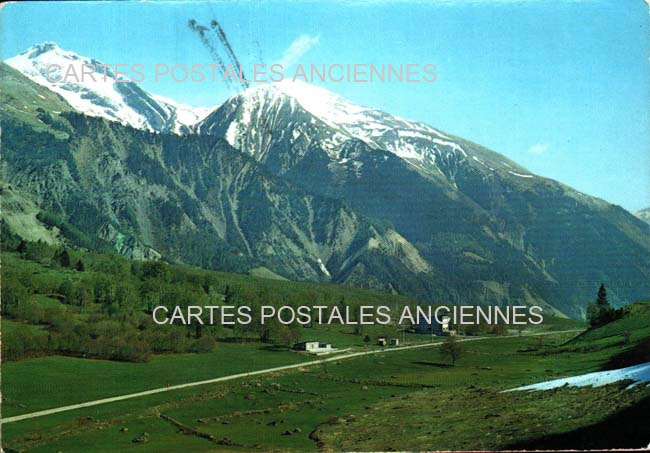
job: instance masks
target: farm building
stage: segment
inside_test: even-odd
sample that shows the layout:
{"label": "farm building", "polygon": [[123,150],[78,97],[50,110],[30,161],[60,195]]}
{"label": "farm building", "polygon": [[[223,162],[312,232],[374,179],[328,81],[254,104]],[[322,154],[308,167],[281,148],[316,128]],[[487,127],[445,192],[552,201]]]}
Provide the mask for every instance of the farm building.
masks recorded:
{"label": "farm building", "polygon": [[332,345],[328,343],[321,343],[317,341],[304,341],[296,344],[293,347],[294,350],[303,351],[311,353],[315,353],[332,351]]}
{"label": "farm building", "polygon": [[450,327],[450,323],[451,317],[446,316],[441,319],[442,323],[438,323],[434,316],[429,324],[425,319],[421,319],[419,323],[414,326],[415,333],[424,334],[428,334],[440,336],[452,335],[454,332]]}

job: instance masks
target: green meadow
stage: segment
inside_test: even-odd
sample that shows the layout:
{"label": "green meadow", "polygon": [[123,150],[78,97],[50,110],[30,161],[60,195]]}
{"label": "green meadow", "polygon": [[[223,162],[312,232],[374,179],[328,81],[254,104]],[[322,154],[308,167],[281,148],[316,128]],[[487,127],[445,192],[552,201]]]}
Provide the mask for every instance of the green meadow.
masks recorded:
{"label": "green meadow", "polygon": [[[611,357],[625,349],[618,342],[591,352],[567,351],[577,333],[545,334],[541,343],[533,336],[491,337],[465,342],[463,355],[454,367],[438,347],[382,353],[277,373],[207,385],[10,423],[3,426],[5,444],[14,450],[47,451],[177,451],[180,447],[195,451],[290,451],[349,450],[502,448],[539,438],[565,433],[601,422],[622,410],[637,407],[650,398],[650,389],[642,386],[627,391],[624,384],[613,384],[599,389],[579,388],[541,392],[498,393],[512,387],[601,369]],[[21,361],[4,371],[4,395],[15,395],[15,404],[32,404],[26,411],[46,406],[48,399],[30,394],[48,388],[55,395],[75,395],[66,402],[77,401],[81,387],[86,401],[118,389],[152,388],[162,382],[188,379],[195,380],[241,370],[245,361],[250,369],[301,360],[300,356],[243,345],[224,344],[221,352],[191,356],[183,355],[160,358],[145,364],[125,364],[59,357]],[[44,387],[40,382],[61,377],[49,368],[65,375],[67,383]],[[476,429],[494,434],[476,439]],[[33,392],[22,386],[31,382]]]}
{"label": "green meadow", "polygon": [[[443,345],[451,339],[407,332],[398,325],[356,327],[314,324],[292,332],[286,329],[246,330],[222,327],[191,329],[181,325],[157,326],[151,324],[150,303],[220,304],[317,302],[332,305],[386,305],[397,308],[415,302],[403,297],[341,286],[298,283],[256,276],[211,272],[179,265],[135,263],[116,256],[73,249],[63,258],[59,249],[33,243],[27,250],[3,253],[3,297],[3,348],[2,383],[3,418],[155,389],[164,392],[2,423],[4,451],[100,452],[105,451],[311,451],[542,448],[554,445],[565,447],[639,446],[643,440],[639,434],[647,423],[650,388],[641,385],[629,390],[625,381],[598,388],[566,388],[549,391],[500,393],[508,389],[556,378],[649,361],[650,303],[636,303],[621,312],[621,318],[592,330],[580,321],[548,316],[543,325],[516,329],[465,330],[456,338],[461,350],[454,364]],[[321,359],[289,350],[287,341],[313,340],[330,343],[342,350],[323,363],[173,390],[166,387]],[[404,350],[377,347],[377,338],[400,339],[400,346],[435,342],[439,344]],[[609,422],[626,435],[622,439],[603,427]],[[355,352],[374,352],[353,358],[336,357]]]}

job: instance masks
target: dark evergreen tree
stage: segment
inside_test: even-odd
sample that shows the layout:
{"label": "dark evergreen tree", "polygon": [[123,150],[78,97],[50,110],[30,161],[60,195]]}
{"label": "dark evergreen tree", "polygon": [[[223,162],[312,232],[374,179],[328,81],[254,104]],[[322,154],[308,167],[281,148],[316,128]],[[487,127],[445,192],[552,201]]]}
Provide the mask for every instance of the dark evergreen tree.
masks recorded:
{"label": "dark evergreen tree", "polygon": [[80,272],[84,272],[85,271],[85,267],[81,259],[79,259],[75,265],[76,270]]}
{"label": "dark evergreen tree", "polygon": [[226,285],[224,291],[224,305],[233,305],[234,294],[229,285]]}
{"label": "dark evergreen tree", "polygon": [[70,256],[67,250],[65,249],[64,249],[59,256],[59,264],[63,267],[70,267],[71,261]]}
{"label": "dark evergreen tree", "polygon": [[618,319],[622,316],[623,310],[617,310],[610,306],[607,297],[605,285],[601,283],[595,303],[589,304],[587,315],[590,327],[593,328],[598,327]]}
{"label": "dark evergreen tree", "polygon": [[607,294],[605,286],[602,282],[599,288],[597,298],[596,305],[601,306],[609,306],[609,303],[607,299]]}
{"label": "dark evergreen tree", "polygon": [[24,255],[27,250],[27,245],[26,241],[21,239],[21,240],[16,250],[19,254]]}

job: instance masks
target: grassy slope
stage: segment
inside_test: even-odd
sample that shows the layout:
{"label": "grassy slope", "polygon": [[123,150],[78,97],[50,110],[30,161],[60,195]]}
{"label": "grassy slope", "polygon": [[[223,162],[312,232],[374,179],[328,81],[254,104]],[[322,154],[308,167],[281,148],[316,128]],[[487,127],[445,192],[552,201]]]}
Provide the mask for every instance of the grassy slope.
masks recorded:
{"label": "grassy slope", "polygon": [[[2,414],[8,416],[163,386],[233,374],[238,372],[294,363],[306,358],[265,344],[241,344],[219,343],[214,353],[203,354],[157,355],[148,363],[131,363],[63,357],[46,357],[4,363],[2,367],[3,377],[2,388],[6,398]],[[370,305],[390,305],[410,303],[410,299],[351,287],[272,280],[244,275],[196,270],[216,277],[223,286],[240,287],[245,286],[278,294],[291,295],[305,303],[336,303],[341,300]],[[38,287],[49,288],[52,293],[66,280],[88,279],[101,273],[90,270],[81,273],[74,270],[42,264],[20,258],[16,253],[3,252],[2,264],[20,275],[30,275]],[[303,329],[303,337],[331,343],[337,348],[366,346],[363,335],[354,335],[352,326],[323,326]],[[85,319],[95,307],[87,308],[82,314],[79,307],[62,304],[56,298],[41,294],[32,294],[29,298],[44,307],[53,306],[63,307],[68,318]],[[31,325],[23,321],[10,320],[5,318],[2,322],[3,341],[8,345],[20,330],[29,330],[47,335],[47,326]],[[397,337],[399,331],[393,326],[371,326],[364,331],[375,339],[379,336]],[[233,334],[231,329],[218,328],[218,338],[225,338]],[[428,341],[427,337],[408,334],[403,337],[415,341]],[[43,391],[43,380],[47,381],[47,391]],[[85,381],[99,385],[84,385]]]}
{"label": "grassy slope", "polygon": [[286,351],[269,352],[263,344],[220,344],[213,353],[197,354],[174,354],[155,356],[150,362],[144,363],[119,362],[54,356],[7,363],[3,365],[3,392],[11,401],[3,405],[3,415],[10,416],[112,396],[243,372],[299,362],[308,358]]}
{"label": "grassy slope", "polygon": [[[644,387],[625,393],[617,385],[591,392],[588,388],[546,393],[542,395],[500,394],[500,390],[543,380],[601,369],[611,358],[649,336],[650,304],[638,304],[621,320],[570,341],[567,335],[544,337],[541,348],[536,339],[516,336],[466,343],[466,353],[455,368],[450,366],[438,350],[430,349],[371,356],[316,368],[162,394],[9,424],[3,427],[5,444],[11,448],[50,451],[120,451],[136,448],[147,451],[176,451],[182,447],[193,451],[278,449],[303,451],[317,448],[348,449],[501,448],[552,435],[561,435],[596,424],[624,409],[632,408],[649,395]],[[54,357],[25,360],[3,364],[4,416],[9,416],[102,397],[300,361],[306,358],[260,345],[219,343],[214,353],[155,356],[151,362],[141,364]],[[376,304],[406,303],[407,299],[346,287],[277,281],[236,274],[212,273],[230,285],[253,285],[273,291],[288,291],[309,302],[318,297]],[[4,253],[3,262],[55,287],[64,280],[81,276],[76,272],[19,259],[15,254]],[[304,336],[332,342],[337,346],[365,347],[361,336],[353,335],[351,327],[325,326],[305,330]],[[5,320],[2,327],[8,341],[17,329],[45,330],[41,327]],[[544,330],[575,328],[575,321],[550,318]],[[394,326],[367,329],[374,339],[378,335],[398,336]],[[33,299],[46,306],[60,303],[55,298],[35,294]],[[131,442],[142,432],[150,433],[145,445]],[[428,341],[428,335],[407,335],[406,341]],[[630,331],[631,344],[622,345],[622,333]],[[182,430],[160,414],[186,425]],[[492,434],[477,440],[476,431]],[[74,307],[66,306],[72,316],[78,316]],[[213,438],[206,440],[193,429]]]}
{"label": "grassy slope", "polygon": [[[42,447],[46,451],[53,449],[68,451],[102,451],[102,446],[143,447],[131,442],[139,430],[151,433],[146,449],[153,451],[175,451],[181,446],[199,451],[204,447],[213,449],[217,440],[228,437],[243,450],[276,448],[302,450],[316,447],[308,433],[341,412],[362,413],[369,404],[378,405],[396,395],[409,395],[422,385],[439,386],[442,381],[451,392],[478,376],[486,382],[527,383],[531,377],[553,377],[574,369],[579,362],[581,369],[593,369],[600,361],[595,356],[566,353],[562,361],[535,353],[515,353],[537,344],[531,337],[492,338],[484,344],[473,343],[461,367],[450,368],[442,365],[444,358],[432,350],[403,352],[331,364],[324,368],[259,379],[260,387],[250,381],[235,382],[157,395],[9,424],[3,427],[5,442],[12,448]],[[125,363],[65,357],[46,357],[3,364],[4,415],[8,416],[152,388],[296,362],[307,358],[285,351],[279,351],[265,345],[218,343],[216,350],[208,354],[173,354],[156,356],[148,363]],[[306,301],[341,299],[367,304],[401,305],[409,299],[349,287],[278,281],[237,274],[212,273],[231,286],[251,285],[276,292],[289,292]],[[83,273],[19,259],[14,253],[3,253],[3,263],[32,276],[48,287],[56,288],[63,280],[91,276],[93,271]],[[354,335],[350,326],[320,326],[304,330],[304,336],[334,343],[338,347],[372,347],[363,342],[363,335]],[[198,418],[226,417],[228,424],[223,424],[221,419],[200,422],[216,440],[211,443],[194,435],[182,435],[168,421],[158,418],[159,411],[194,427]],[[399,337],[408,342],[430,341],[429,335],[399,334],[394,326],[376,326],[365,329],[374,340],[378,336]],[[45,332],[45,327],[5,320],[2,326],[8,342],[16,329],[33,329]],[[576,321],[554,318],[543,329],[563,329],[575,327]],[[57,298],[33,294],[33,299],[43,305],[59,304]],[[69,316],[81,316],[76,307],[65,306]],[[302,430],[289,436],[282,435],[288,426]],[[270,384],[279,378],[286,389],[278,390]],[[265,414],[244,413],[261,407],[269,410]],[[502,366],[489,370],[498,358],[502,359]],[[251,423],[258,428],[256,436],[251,436]],[[127,426],[130,434],[119,432],[118,427]],[[367,390],[354,378],[370,383]],[[371,384],[377,380],[386,381],[380,385]]]}
{"label": "grassy slope", "polygon": [[[158,395],[10,424],[4,427],[6,441],[11,448],[34,447],[34,451],[108,451],[137,449],[141,451],[176,451],[181,448],[197,451],[314,450],[320,448],[337,450],[436,449],[495,449],[572,433],[600,423],[624,410],[630,411],[650,397],[650,389],[642,386],[625,392],[625,385],[616,384],[598,389],[566,389],[537,393],[498,393],[516,386],[601,369],[611,357],[625,348],[617,341],[594,350],[570,348],[587,337],[614,337],[633,322],[643,327],[649,325],[638,314],[646,313],[644,305],[637,305],[618,325],[591,332],[571,342],[574,334],[544,336],[540,347],[536,338],[512,336],[465,343],[465,354],[454,368],[436,348],[370,356],[297,371]],[[210,369],[199,355],[165,358],[167,367],[161,362],[132,366],[155,369],[170,376],[178,376],[184,372],[175,368],[197,366],[196,371]],[[218,354],[225,354],[229,347],[254,348],[250,345],[226,345],[214,353],[215,367],[231,367],[233,363],[254,359],[256,354],[278,355],[267,350],[247,355],[234,353],[228,363],[217,361]],[[16,367],[34,363],[32,371],[25,369],[25,381],[39,372],[39,365],[58,366],[54,362],[71,360],[54,358],[50,363],[35,361],[17,362]],[[82,382],[97,382],[97,387],[111,386],[99,373]],[[149,433],[147,444],[131,442],[143,432]],[[619,446],[635,446],[633,437],[619,440]],[[170,417],[185,426],[181,431],[165,417]],[[137,380],[147,381],[146,374]]]}
{"label": "grassy slope", "polygon": [[[649,439],[638,435],[648,423],[647,413],[642,410],[650,400],[650,390],[646,385],[626,390],[627,383],[617,383],[600,388],[568,388],[542,392],[501,394],[501,390],[517,386],[611,367],[612,360],[629,350],[645,345],[650,336],[650,303],[640,303],[632,305],[623,319],[575,337],[570,341],[549,343],[541,351],[527,351],[527,347],[517,349],[515,355],[506,343],[517,342],[522,339],[506,339],[502,344],[471,344],[461,367],[448,368],[432,360],[431,366],[439,369],[437,377],[441,392],[422,391],[411,394],[404,400],[384,401],[371,412],[355,412],[352,418],[321,426],[316,436],[326,445],[337,450],[353,449],[366,450],[394,448],[418,450],[422,449],[589,448],[645,447]],[[405,369],[403,363],[381,371],[379,378],[401,370],[403,376]],[[420,382],[429,382],[415,369],[413,375]],[[630,343],[621,342],[624,332],[630,332]],[[490,360],[490,369],[480,368],[487,356]],[[387,433],[401,432],[397,439]],[[624,427],[629,436],[619,436]]]}
{"label": "grassy slope", "polygon": [[582,335],[573,340],[571,344],[588,344],[592,345],[599,342],[606,343],[614,339],[619,340],[624,333],[629,332],[631,336],[631,341],[650,336],[650,302],[640,302],[627,307],[628,311],[623,318],[596,329],[588,331]]}
{"label": "grassy slope", "polygon": [[[500,394],[500,390],[527,383],[598,369],[613,351],[601,351],[597,353],[555,352],[570,336],[546,336],[541,350],[524,352],[537,342],[532,338],[521,337],[495,338],[466,344],[466,353],[455,368],[448,366],[448,361],[437,348],[372,356],[271,376],[237,381],[112,404],[6,425],[5,436],[10,447],[38,447],[33,451],[108,451],[137,449],[143,451],[177,451],[180,447],[194,451],[315,450],[319,446],[332,449],[378,449],[499,448],[539,436],[565,432],[592,424],[649,396],[650,389],[640,388],[625,393],[618,384],[597,390],[573,389],[533,394]],[[159,413],[212,437],[212,440],[181,432]],[[149,433],[149,442],[142,445],[131,442],[143,432]]]}
{"label": "grassy slope", "polygon": [[37,108],[42,108],[45,112],[58,113],[74,110],[71,106],[59,95],[31,81],[25,83],[26,77],[3,62],[0,62],[0,84],[2,88],[0,92],[0,118],[7,114],[16,119],[33,127],[39,131],[47,131],[55,133],[60,138],[66,135],[39,119]]}
{"label": "grassy slope", "polygon": [[623,318],[596,329],[587,331],[562,347],[562,351],[591,352],[615,350],[618,352],[612,355],[604,367],[606,369],[616,369],[650,361],[650,302],[640,302],[627,307]]}

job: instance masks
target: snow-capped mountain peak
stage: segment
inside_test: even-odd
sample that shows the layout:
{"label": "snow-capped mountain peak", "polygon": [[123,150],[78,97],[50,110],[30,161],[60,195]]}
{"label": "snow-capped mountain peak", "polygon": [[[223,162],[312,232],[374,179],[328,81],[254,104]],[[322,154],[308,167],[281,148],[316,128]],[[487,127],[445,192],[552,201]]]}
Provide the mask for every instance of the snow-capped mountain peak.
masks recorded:
{"label": "snow-capped mountain peak", "polygon": [[449,140],[446,135],[424,124],[410,121],[388,114],[380,110],[355,104],[324,88],[298,80],[290,80],[286,79],[280,82],[250,88],[242,94],[244,97],[251,96],[254,92],[276,90],[295,100],[306,110],[331,127],[373,145],[378,146],[374,139],[382,136],[386,132],[400,128],[411,130],[418,129],[442,139]]}
{"label": "snow-capped mountain peak", "polygon": [[[251,87],[229,99],[197,126],[198,132],[221,135],[234,147],[250,153],[262,161],[266,161],[268,154],[280,149],[291,150],[298,155],[291,157],[279,157],[284,161],[296,158],[308,152],[308,147],[317,142],[333,162],[349,165],[351,157],[342,151],[344,143],[350,140],[360,140],[372,148],[388,151],[420,170],[449,177],[460,163],[482,167],[483,171],[490,172],[498,168],[503,171],[523,169],[508,166],[508,163],[493,160],[488,156],[467,150],[462,143],[430,126],[398,117],[377,109],[361,106],[323,88],[300,81],[285,80],[281,82]],[[517,174],[529,178],[526,171]]]}
{"label": "snow-capped mountain peak", "polygon": [[29,48],[19,55],[26,55],[30,59],[34,59],[38,57],[43,54],[50,53],[53,55],[57,55],[62,58],[70,57],[71,58],[76,54],[66,51],[60,48],[55,42],[50,41],[46,41],[35,45]]}
{"label": "snow-capped mountain peak", "polygon": [[[515,164],[468,147],[466,143],[423,123],[407,120],[377,109],[361,106],[323,88],[300,81],[285,80],[281,82],[254,86],[228,99],[217,109],[192,107],[145,91],[136,83],[116,80],[115,74],[98,60],[63,49],[53,42],[45,42],[33,46],[5,62],[41,85],[61,95],[72,107],[85,114],[104,118],[145,130],[165,132],[183,132],[192,130],[202,133],[221,135],[234,147],[250,154],[265,162],[270,154],[278,166],[284,167],[309,152],[310,147],[317,146],[325,152],[333,164],[357,165],[343,145],[350,140],[359,140],[374,149],[380,149],[391,153],[423,172],[442,175],[453,183],[453,176],[460,164],[480,167],[482,174],[499,170],[521,178],[534,177]],[[83,66],[87,71],[82,75]]]}
{"label": "snow-capped mountain peak", "polygon": [[[149,94],[133,82],[118,81],[109,66],[101,66],[103,62],[63,49],[53,42],[45,42],[33,46],[4,62],[37,83],[61,95],[73,108],[87,115],[101,117],[137,128],[154,131],[182,131],[203,118],[212,109],[206,108],[196,108]],[[82,65],[86,65],[87,73],[82,75]]]}

